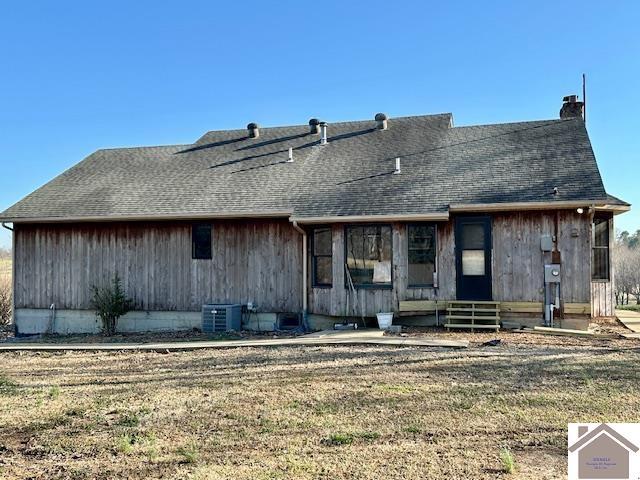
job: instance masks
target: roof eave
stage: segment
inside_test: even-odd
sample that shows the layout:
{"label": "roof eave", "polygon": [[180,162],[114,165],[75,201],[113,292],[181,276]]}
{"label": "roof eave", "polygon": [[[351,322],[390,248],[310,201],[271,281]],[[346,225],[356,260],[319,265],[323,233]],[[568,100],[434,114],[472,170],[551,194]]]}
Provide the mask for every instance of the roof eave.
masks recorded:
{"label": "roof eave", "polygon": [[615,213],[622,213],[630,210],[631,206],[627,204],[623,205],[608,204],[602,200],[578,200],[574,201],[553,201],[531,202],[515,202],[472,204],[450,204],[449,211],[453,213],[462,212],[489,212],[510,211],[545,210],[568,209],[583,207],[592,207],[597,210],[606,211],[611,211]]}
{"label": "roof eave", "polygon": [[596,206],[595,209],[599,211],[612,211],[614,215],[616,215],[627,212],[631,210],[631,205],[627,204],[628,205],[612,205],[609,204],[601,206]]}
{"label": "roof eave", "polygon": [[378,222],[401,221],[445,221],[449,220],[449,213],[445,211],[437,212],[417,214],[366,215],[352,216],[332,216],[300,217],[292,216],[290,220],[299,224],[315,224],[338,223],[357,223]]}
{"label": "roof eave", "polygon": [[21,224],[34,223],[74,223],[97,222],[138,221],[144,221],[155,220],[159,221],[168,220],[188,220],[211,219],[230,219],[253,218],[288,218],[292,213],[292,211],[250,211],[246,212],[231,212],[209,213],[196,214],[190,213],[139,215],[121,215],[99,216],[37,217],[0,217],[0,221],[7,223]]}

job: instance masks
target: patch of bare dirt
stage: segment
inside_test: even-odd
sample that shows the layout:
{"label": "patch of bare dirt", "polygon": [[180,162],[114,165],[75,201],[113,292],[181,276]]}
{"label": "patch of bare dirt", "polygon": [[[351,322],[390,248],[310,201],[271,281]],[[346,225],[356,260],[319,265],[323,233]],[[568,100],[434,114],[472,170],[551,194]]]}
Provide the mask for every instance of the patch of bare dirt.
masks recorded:
{"label": "patch of bare dirt", "polygon": [[627,339],[619,335],[630,331],[618,323],[604,325],[597,325],[593,330],[600,334],[616,335],[612,338],[581,336],[566,336],[539,334],[513,330],[501,330],[497,332],[485,332],[455,331],[447,332],[444,328],[432,327],[405,327],[402,334],[411,337],[435,336],[442,339],[459,340],[467,340],[471,347],[478,347],[493,340],[499,340],[500,346],[509,346],[517,348],[560,347],[578,347],[591,348],[595,347],[606,348],[636,348],[640,347],[639,339]]}

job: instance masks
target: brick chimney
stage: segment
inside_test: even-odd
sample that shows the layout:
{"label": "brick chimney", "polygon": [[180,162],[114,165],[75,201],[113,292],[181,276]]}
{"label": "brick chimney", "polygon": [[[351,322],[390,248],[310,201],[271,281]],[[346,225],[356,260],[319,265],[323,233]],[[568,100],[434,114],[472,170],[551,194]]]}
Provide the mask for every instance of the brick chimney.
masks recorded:
{"label": "brick chimney", "polygon": [[560,119],[575,118],[583,118],[584,104],[583,102],[578,101],[578,95],[571,95],[563,97],[563,104],[560,111]]}

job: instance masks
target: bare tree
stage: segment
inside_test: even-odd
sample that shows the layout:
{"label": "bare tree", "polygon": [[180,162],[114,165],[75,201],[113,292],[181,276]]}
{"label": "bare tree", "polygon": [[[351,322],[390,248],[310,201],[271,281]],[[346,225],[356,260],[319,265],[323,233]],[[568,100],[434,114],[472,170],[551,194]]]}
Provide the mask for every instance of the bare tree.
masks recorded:
{"label": "bare tree", "polygon": [[11,320],[12,308],[12,290],[11,285],[10,278],[1,274],[0,275],[0,326],[4,326],[9,324]]}
{"label": "bare tree", "polygon": [[629,303],[629,297],[634,295],[637,304],[640,300],[640,248],[630,245],[626,237],[621,235],[614,245],[614,259],[613,266],[615,270],[615,292],[616,304],[620,305]]}
{"label": "bare tree", "polygon": [[625,241],[624,240],[615,242],[614,247],[613,265],[615,272],[615,300],[617,305],[625,304],[625,296],[628,291],[630,281],[629,268],[626,267],[629,265],[628,258],[630,254],[630,250]]}

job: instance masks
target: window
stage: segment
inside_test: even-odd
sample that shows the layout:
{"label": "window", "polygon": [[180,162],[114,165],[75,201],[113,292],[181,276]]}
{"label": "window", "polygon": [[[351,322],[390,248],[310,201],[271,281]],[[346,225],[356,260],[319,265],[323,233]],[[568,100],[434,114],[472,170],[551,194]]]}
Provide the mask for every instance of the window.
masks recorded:
{"label": "window", "polygon": [[408,225],[408,284],[410,287],[423,286],[433,286],[435,282],[436,262],[436,228],[434,224]]}
{"label": "window", "polygon": [[332,229],[328,227],[326,228],[314,228],[312,238],[312,264],[313,286],[328,287],[332,286],[332,270],[333,266],[332,257]]}
{"label": "window", "polygon": [[198,224],[192,226],[192,259],[212,259],[212,244],[211,225],[207,224]]}
{"label": "window", "polygon": [[592,280],[609,280],[609,260],[609,218],[596,216],[593,221],[592,236]]}
{"label": "window", "polygon": [[[346,226],[346,253],[347,267],[354,286],[391,286],[392,281],[391,277],[392,243],[391,227],[387,225],[372,225],[368,226]],[[349,281],[346,277],[346,285],[349,286]]]}
{"label": "window", "polygon": [[465,223],[461,225],[462,243],[462,256],[461,260],[462,266],[462,274],[465,276],[484,276],[486,272],[485,253],[485,228],[483,224],[475,223]]}

